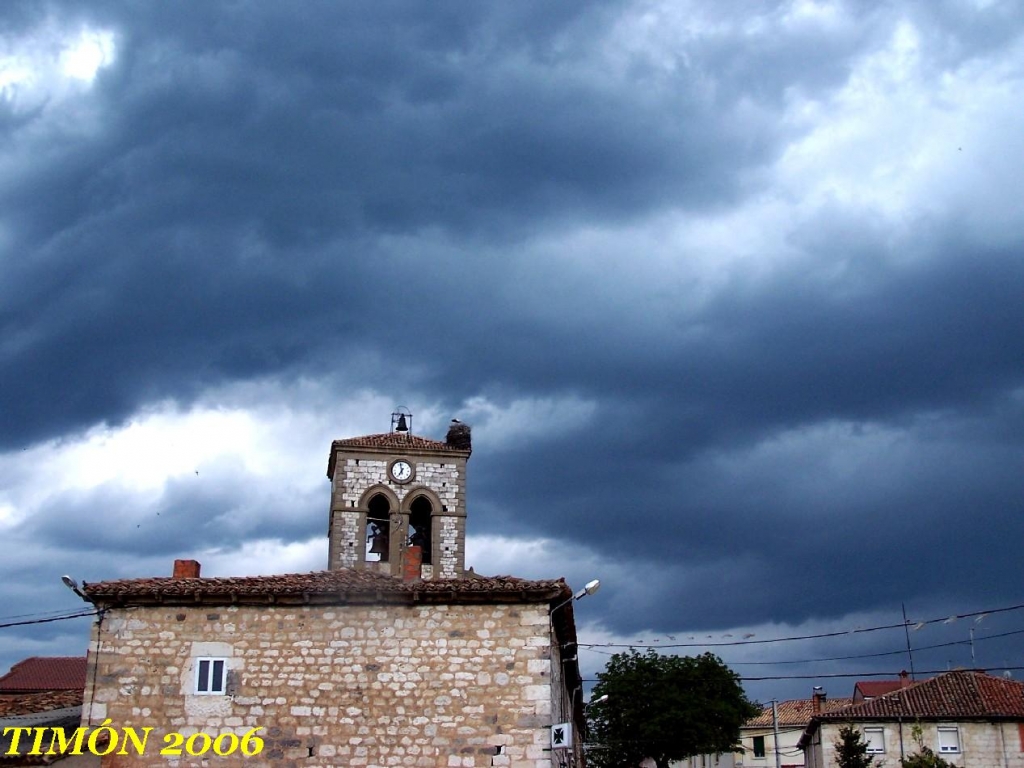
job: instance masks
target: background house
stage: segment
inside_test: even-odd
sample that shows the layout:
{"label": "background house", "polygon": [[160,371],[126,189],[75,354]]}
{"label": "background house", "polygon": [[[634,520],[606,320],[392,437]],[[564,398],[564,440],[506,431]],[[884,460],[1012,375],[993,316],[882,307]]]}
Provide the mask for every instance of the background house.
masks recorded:
{"label": "background house", "polygon": [[77,691],[80,695],[84,688],[86,675],[86,657],[30,657],[13,665],[8,673],[0,678],[0,696],[7,696],[59,691]]}
{"label": "background house", "polygon": [[917,752],[919,747],[914,738],[915,727],[920,729],[921,743],[963,768],[979,766],[1000,766],[1004,768],[1024,768],[1024,683],[975,671],[959,670],[946,673],[838,711],[813,716],[800,740],[808,768],[823,768],[836,765],[834,743],[842,726],[851,722],[861,729],[878,766],[897,766],[901,757]]}
{"label": "background house", "polygon": [[803,753],[798,744],[800,737],[814,714],[833,711],[851,705],[851,698],[829,699],[825,692],[815,692],[810,698],[784,701],[776,703],[776,715],[778,719],[778,744],[776,745],[772,706],[768,704],[762,710],[760,714],[751,719],[741,728],[740,741],[743,751],[735,753],[700,755],[681,762],[679,768],[732,768],[740,766],[763,766],[767,768],[776,768],[776,748],[780,754],[780,763],[783,768],[796,768],[804,765]]}
{"label": "background house", "polygon": [[[852,700],[848,698],[828,699],[826,692],[815,692],[810,698],[778,702],[776,708],[778,723],[778,750],[781,756],[780,762],[783,768],[797,768],[804,765],[804,755],[798,744],[804,730],[814,715],[840,710],[850,705]],[[746,723],[741,730],[741,743],[745,752],[735,754],[735,766],[762,766],[774,768],[776,764],[775,754],[776,748],[772,708],[770,704],[762,710],[761,714]]]}
{"label": "background house", "polygon": [[[3,735],[6,728],[37,727],[76,729],[81,721],[83,696],[86,674],[86,657],[31,657],[15,664],[7,674],[0,678],[0,766],[42,765],[61,760],[62,767],[72,768],[99,765],[99,759],[91,755],[69,756],[57,755],[41,756],[7,755],[11,747],[12,734]],[[19,743],[19,753],[27,750]]]}

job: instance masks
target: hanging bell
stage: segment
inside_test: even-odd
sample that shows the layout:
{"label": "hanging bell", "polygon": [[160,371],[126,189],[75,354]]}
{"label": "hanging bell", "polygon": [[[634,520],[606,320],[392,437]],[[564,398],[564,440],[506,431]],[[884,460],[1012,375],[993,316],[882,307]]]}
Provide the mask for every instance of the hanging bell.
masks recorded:
{"label": "hanging bell", "polygon": [[408,432],[408,426],[406,420],[405,414],[400,414],[395,429],[396,432]]}
{"label": "hanging bell", "polygon": [[384,554],[387,550],[388,536],[383,532],[378,532],[373,536],[370,550],[370,554]]}

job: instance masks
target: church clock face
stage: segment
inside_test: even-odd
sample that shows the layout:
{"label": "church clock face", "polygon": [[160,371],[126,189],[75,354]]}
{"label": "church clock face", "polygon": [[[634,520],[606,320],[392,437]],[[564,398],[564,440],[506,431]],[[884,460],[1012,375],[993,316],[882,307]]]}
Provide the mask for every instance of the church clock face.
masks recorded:
{"label": "church clock face", "polygon": [[391,463],[389,467],[389,474],[392,480],[397,483],[402,484],[406,483],[412,480],[414,476],[414,472],[413,467],[409,461],[403,459],[399,459]]}

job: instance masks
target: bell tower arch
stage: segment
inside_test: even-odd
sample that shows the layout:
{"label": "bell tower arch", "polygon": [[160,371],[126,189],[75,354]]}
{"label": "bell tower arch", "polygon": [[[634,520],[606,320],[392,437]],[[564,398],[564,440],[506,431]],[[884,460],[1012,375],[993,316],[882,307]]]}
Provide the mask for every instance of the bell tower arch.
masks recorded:
{"label": "bell tower arch", "polygon": [[412,414],[400,407],[392,415],[391,432],[336,440],[332,444],[326,473],[331,482],[328,569],[351,568],[373,570],[399,577],[406,559],[420,557],[419,576],[425,580],[461,577],[465,571],[466,465],[472,452],[470,427],[453,419],[444,442],[412,435]]}

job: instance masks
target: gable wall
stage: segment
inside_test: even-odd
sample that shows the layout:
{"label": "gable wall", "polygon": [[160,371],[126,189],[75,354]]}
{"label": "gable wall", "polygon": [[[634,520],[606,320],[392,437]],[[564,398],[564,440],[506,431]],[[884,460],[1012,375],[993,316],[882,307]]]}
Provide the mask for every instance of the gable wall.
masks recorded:
{"label": "gable wall", "polygon": [[[919,724],[923,744],[938,753],[937,726],[957,726],[960,735],[961,753],[943,753],[942,757],[960,768],[1024,768],[1024,742],[1017,723],[963,721],[950,720],[941,722],[923,722]],[[919,751],[913,733],[914,721],[905,722],[859,723],[858,728],[879,727],[884,728],[885,754],[876,754],[873,765],[883,768],[890,766],[898,768],[901,754],[901,730],[903,754],[908,756]],[[815,735],[815,745],[813,757],[808,753],[807,768],[828,768],[836,765],[834,743],[843,724],[826,722]]]}
{"label": "gable wall", "polygon": [[[148,607],[108,611],[99,630],[94,627],[83,723],[96,725],[108,717],[115,728],[154,726],[145,760],[119,757],[117,765],[168,765],[157,753],[164,733],[201,731],[212,736],[229,731],[241,736],[254,726],[264,726],[265,750],[259,758],[215,758],[217,766],[440,766],[532,768],[552,766],[548,725],[568,719],[563,696],[552,690],[552,645],[547,605],[495,605],[240,607]],[[194,696],[195,658],[220,655],[228,659],[233,696]]]}

